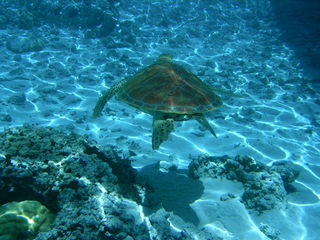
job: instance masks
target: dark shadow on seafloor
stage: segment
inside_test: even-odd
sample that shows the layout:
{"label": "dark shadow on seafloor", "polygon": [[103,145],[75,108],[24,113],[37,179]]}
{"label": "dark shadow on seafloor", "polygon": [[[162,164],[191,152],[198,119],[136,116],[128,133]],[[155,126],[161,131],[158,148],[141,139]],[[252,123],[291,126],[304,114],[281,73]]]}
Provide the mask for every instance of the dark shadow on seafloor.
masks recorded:
{"label": "dark shadow on seafloor", "polygon": [[144,209],[145,214],[149,215],[156,211],[162,207],[167,211],[173,213],[181,218],[186,222],[194,224],[195,226],[200,222],[197,216],[190,206],[193,202],[200,198],[203,193],[204,189],[202,182],[198,180],[194,180],[188,177],[186,173],[182,173],[181,171],[177,170],[178,171],[161,172],[159,169],[159,164],[152,164],[154,165],[149,165],[141,169],[140,173],[143,177],[147,179],[147,183],[152,187],[152,191],[146,197],[152,206]]}
{"label": "dark shadow on seafloor", "polygon": [[306,74],[311,77],[314,84],[319,87],[320,81],[320,5],[320,1],[312,0],[271,0],[274,15],[278,25],[282,32],[282,38],[295,52],[296,56],[300,59]]}

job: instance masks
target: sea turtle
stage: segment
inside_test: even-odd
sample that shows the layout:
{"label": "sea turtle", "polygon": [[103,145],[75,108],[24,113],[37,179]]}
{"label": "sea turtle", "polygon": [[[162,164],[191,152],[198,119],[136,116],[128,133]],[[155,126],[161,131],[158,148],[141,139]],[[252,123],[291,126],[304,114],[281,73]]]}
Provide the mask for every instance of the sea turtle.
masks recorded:
{"label": "sea turtle", "polygon": [[119,99],[136,108],[153,116],[152,149],[158,149],[162,142],[166,141],[170,133],[174,128],[174,121],[184,121],[192,119],[196,120],[216,137],[215,133],[203,114],[222,106],[222,99],[214,93],[210,87],[193,74],[177,64],[172,62],[172,57],[167,54],[161,54],[157,59],[155,63],[141,70],[134,75],[119,82],[106,91],[99,99],[93,111],[93,117],[99,116],[108,100],[115,95]]}

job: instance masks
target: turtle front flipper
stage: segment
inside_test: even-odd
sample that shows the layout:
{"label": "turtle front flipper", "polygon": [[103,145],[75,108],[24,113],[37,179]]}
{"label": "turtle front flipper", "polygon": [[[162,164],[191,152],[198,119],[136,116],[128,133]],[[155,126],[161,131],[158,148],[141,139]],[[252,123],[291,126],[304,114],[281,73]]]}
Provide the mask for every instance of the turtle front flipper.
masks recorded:
{"label": "turtle front flipper", "polygon": [[203,116],[198,116],[194,118],[204,127],[204,128],[208,130],[216,137],[217,137],[215,132],[213,128],[211,127],[209,123],[205,117],[206,116],[201,115]]}
{"label": "turtle front flipper", "polygon": [[152,147],[154,150],[159,149],[159,147],[162,143],[163,142],[167,140],[170,133],[174,128],[174,120],[172,119],[163,119],[165,120],[154,119],[153,124],[152,143]]}
{"label": "turtle front flipper", "polygon": [[119,91],[127,81],[127,79],[125,79],[116,84],[106,91],[103,94],[98,100],[98,101],[95,106],[93,110],[93,118],[94,118],[98,117],[101,113],[105,105],[109,99],[113,97],[113,96],[119,92]]}

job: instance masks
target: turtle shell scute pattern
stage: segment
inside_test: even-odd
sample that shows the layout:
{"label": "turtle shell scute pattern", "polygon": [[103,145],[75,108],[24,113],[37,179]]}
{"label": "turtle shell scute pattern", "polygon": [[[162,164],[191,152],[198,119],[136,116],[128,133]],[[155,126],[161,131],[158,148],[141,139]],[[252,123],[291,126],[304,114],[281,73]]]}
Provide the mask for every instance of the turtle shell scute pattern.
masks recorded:
{"label": "turtle shell scute pattern", "polygon": [[116,96],[130,105],[131,105],[145,112],[163,112],[181,114],[192,114],[208,112],[221,106],[222,102],[219,96],[212,92],[210,88],[196,76],[182,67],[172,62],[164,62],[160,63],[156,63],[140,71],[130,78]]}

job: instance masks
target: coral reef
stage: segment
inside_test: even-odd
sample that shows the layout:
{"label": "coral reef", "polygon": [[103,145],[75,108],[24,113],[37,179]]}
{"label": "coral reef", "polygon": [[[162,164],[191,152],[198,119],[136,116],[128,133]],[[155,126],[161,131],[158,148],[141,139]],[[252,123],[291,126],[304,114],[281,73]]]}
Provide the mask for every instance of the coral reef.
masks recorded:
{"label": "coral reef", "polygon": [[[0,200],[2,204],[14,201],[21,201],[28,199],[39,201],[50,209],[56,216],[49,230],[38,234],[34,239],[41,240],[90,239],[139,240],[156,239],[163,237],[162,239],[194,239],[192,234],[200,234],[205,239],[214,239],[212,234],[205,229],[199,231],[193,226],[186,225],[181,219],[180,229],[173,228],[171,220],[178,217],[174,214],[149,204],[152,189],[138,172],[132,168],[129,161],[119,157],[116,150],[110,147],[101,147],[87,137],[78,135],[65,130],[33,125],[23,125],[25,126],[6,129],[0,133],[0,189],[1,193]],[[147,216],[145,209],[150,210]]]}
{"label": "coral reef", "polygon": [[290,184],[297,178],[298,174],[293,168],[284,168],[283,163],[270,167],[256,161],[252,158],[247,156],[237,156],[233,158],[228,156],[215,157],[211,156],[202,156],[193,159],[189,166],[189,176],[196,179],[202,177],[209,177],[216,178],[223,177],[230,180],[241,182],[245,188],[241,198],[247,209],[252,209],[261,212],[283,206],[286,202],[287,189],[289,189]]}
{"label": "coral reef", "polygon": [[146,225],[135,216],[126,212],[124,206],[131,201],[132,208],[138,208],[137,204],[141,202],[140,191],[141,186],[136,185],[136,172],[131,167],[129,162],[124,159],[120,159],[111,148],[98,149],[97,145],[86,137],[49,128],[26,125],[18,128],[7,129],[0,134],[1,171],[0,180],[0,191],[3,193],[0,198],[1,203],[31,199],[40,201],[50,209],[58,213],[51,231],[39,234],[38,239],[65,239],[66,233],[76,237],[72,239],[100,239],[102,234],[112,236],[116,239],[124,239],[127,235],[144,237],[148,236]]}
{"label": "coral reef", "polygon": [[50,225],[54,219],[54,215],[44,206],[40,202],[36,201],[24,201],[20,202],[11,202],[0,206],[0,240],[15,240],[22,239],[27,240],[32,239],[36,236],[38,232],[43,232],[49,230]]}

